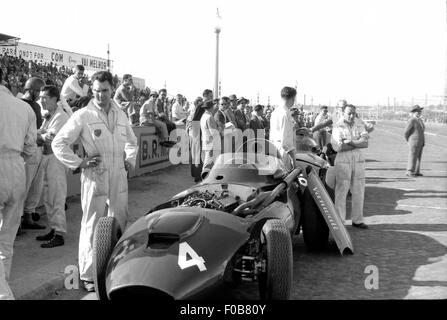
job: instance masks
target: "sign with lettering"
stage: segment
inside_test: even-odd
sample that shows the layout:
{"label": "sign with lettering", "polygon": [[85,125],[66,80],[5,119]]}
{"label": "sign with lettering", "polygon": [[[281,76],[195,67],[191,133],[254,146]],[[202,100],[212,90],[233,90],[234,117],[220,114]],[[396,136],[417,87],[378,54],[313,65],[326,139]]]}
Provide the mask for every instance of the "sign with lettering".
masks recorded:
{"label": "sign with lettering", "polygon": [[168,160],[169,150],[163,147],[159,144],[159,139],[157,135],[150,133],[151,134],[141,133],[139,141],[139,167],[145,167],[157,163]]}
{"label": "sign with lettering", "polygon": [[97,71],[110,69],[112,70],[113,61],[110,61],[110,68],[107,64],[107,59],[72,52],[49,48],[26,43],[18,42],[16,46],[0,46],[0,53],[2,54],[6,53],[11,56],[20,57],[27,61],[33,61],[39,63],[44,63],[71,68],[77,65],[83,65],[87,71]]}

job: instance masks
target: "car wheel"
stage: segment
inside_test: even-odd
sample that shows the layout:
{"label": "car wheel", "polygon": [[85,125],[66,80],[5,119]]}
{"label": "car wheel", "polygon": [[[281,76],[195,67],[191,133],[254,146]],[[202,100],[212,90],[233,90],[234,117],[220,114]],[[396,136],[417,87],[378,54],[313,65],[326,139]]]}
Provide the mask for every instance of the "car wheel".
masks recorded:
{"label": "car wheel", "polygon": [[303,238],[306,246],[309,250],[314,251],[320,251],[327,247],[329,233],[329,229],[324,218],[321,213],[310,192],[307,187],[304,192],[304,202],[302,216],[302,224]]}
{"label": "car wheel", "polygon": [[267,220],[263,227],[261,237],[263,237],[262,251],[262,255],[266,263],[266,267],[264,271],[260,273],[258,278],[260,298],[263,300],[286,300],[290,298],[292,282],[293,261],[292,250],[292,246],[290,234],[283,221],[275,219]]}
{"label": "car wheel", "polygon": [[106,289],[106,270],[109,259],[113,249],[121,236],[121,230],[115,217],[101,217],[98,222],[95,229],[93,243],[93,265],[94,281],[96,294],[99,300],[108,300]]}

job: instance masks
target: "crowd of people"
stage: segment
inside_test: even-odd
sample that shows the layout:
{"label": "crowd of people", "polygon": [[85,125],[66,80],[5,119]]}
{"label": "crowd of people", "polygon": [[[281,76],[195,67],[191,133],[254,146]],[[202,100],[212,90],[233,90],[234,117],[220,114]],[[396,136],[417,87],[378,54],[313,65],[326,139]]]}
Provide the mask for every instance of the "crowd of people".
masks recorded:
{"label": "crowd of people", "polygon": [[[292,161],[289,166],[295,167],[296,131],[303,128],[312,136],[322,150],[332,149],[337,155],[334,164],[332,186],[335,191],[335,206],[343,221],[346,217],[346,196],[350,189],[352,194],[352,225],[364,229],[368,228],[363,219],[363,204],[365,184],[365,160],[361,150],[368,147],[369,134],[375,127],[361,120],[354,105],[341,100],[334,113],[330,115],[327,106],[321,106],[319,114],[306,111],[296,105],[296,88],[284,87],[281,92],[282,103],[276,107],[253,104],[247,99],[233,94],[216,99],[212,90],[207,89],[190,104],[181,93],[170,99],[166,89],[154,90],[137,90],[133,84],[132,74],[124,74],[122,84],[108,71],[97,72],[89,80],[85,77],[83,65],[78,65],[73,70],[24,62],[21,58],[5,56],[1,58],[0,80],[9,87],[0,84],[0,98],[2,106],[0,110],[0,176],[3,182],[0,186],[0,298],[11,298],[12,294],[7,284],[11,266],[13,244],[21,229],[41,230],[48,228],[40,224],[36,208],[43,197],[48,220],[49,232],[36,237],[42,248],[52,248],[64,245],[64,236],[67,231],[66,220],[67,170],[81,170],[81,205],[83,213],[79,243],[80,277],[87,291],[94,291],[92,263],[93,232],[98,219],[105,214],[114,217],[123,231],[127,221],[127,170],[135,167],[138,145],[132,126],[154,126],[163,147],[171,148],[178,142],[170,140],[170,131],[183,124],[190,139],[191,176],[196,183],[205,178],[216,159],[215,141],[219,141],[220,147],[235,150],[234,145],[226,147],[225,135],[237,130],[251,130],[274,144],[286,161]],[[414,116],[407,127],[405,137],[412,144],[407,175],[420,176],[420,160],[424,143],[423,138],[413,138],[414,131],[423,133],[424,127],[419,118],[422,107],[411,109]],[[85,149],[85,158],[80,158],[70,147],[79,139]],[[15,95],[13,88],[20,88]],[[16,98],[19,91],[21,99]],[[48,188],[43,187],[45,180]]]}

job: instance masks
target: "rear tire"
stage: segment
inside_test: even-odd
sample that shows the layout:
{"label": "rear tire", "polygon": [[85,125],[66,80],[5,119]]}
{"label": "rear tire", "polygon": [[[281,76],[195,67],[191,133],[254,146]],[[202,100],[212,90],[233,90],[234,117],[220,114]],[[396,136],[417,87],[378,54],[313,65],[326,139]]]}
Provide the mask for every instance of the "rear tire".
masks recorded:
{"label": "rear tire", "polygon": [[264,240],[262,247],[263,258],[266,260],[266,271],[259,274],[259,291],[261,300],[286,300],[290,299],[292,280],[293,265],[292,246],[290,234],[283,221],[275,219],[267,220],[263,227],[262,232]]}
{"label": "rear tire", "polygon": [[320,251],[326,248],[328,241],[329,233],[329,229],[324,218],[321,213],[310,192],[307,187],[304,192],[304,202],[302,216],[302,222],[303,238],[307,248],[312,251]]}
{"label": "rear tire", "polygon": [[93,264],[94,282],[96,294],[99,300],[108,300],[106,288],[106,271],[110,256],[121,235],[121,231],[117,219],[112,217],[101,217],[98,222],[95,229],[93,243]]}

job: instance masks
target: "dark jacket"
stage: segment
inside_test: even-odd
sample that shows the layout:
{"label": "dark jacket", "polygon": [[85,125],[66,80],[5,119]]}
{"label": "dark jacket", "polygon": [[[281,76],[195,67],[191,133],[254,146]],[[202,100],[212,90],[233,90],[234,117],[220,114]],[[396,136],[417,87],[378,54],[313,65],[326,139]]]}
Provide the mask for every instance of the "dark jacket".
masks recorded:
{"label": "dark jacket", "polygon": [[408,120],[404,133],[404,136],[406,140],[410,145],[419,146],[424,146],[425,144],[425,135],[424,137],[425,126],[422,120],[422,119],[417,118],[413,117]]}

